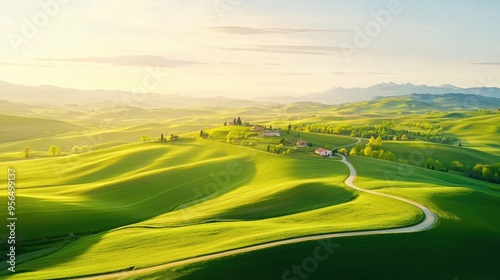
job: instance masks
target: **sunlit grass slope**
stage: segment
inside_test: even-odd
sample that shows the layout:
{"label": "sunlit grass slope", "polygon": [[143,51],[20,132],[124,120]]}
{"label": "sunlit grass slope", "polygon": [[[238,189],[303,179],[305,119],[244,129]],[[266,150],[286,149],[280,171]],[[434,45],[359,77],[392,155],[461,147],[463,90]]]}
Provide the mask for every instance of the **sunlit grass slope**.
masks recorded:
{"label": "sunlit grass slope", "polygon": [[[487,110],[471,110],[467,111],[434,112],[428,113],[423,112],[407,116],[385,116],[385,119],[394,119],[396,123],[416,122],[432,124],[443,128],[443,134],[457,139],[463,144],[465,148],[470,148],[497,155],[500,155],[500,131],[497,124],[500,122],[500,112]],[[366,125],[370,121],[365,119]],[[363,118],[361,115],[355,118]]]}
{"label": "sunlit grass slope", "polygon": [[[409,198],[428,206],[439,215],[440,220],[437,228],[423,233],[362,237],[338,238],[330,241],[339,245],[325,261],[318,261],[318,268],[312,272],[304,271],[303,261],[314,256],[315,249],[322,244],[315,242],[308,242],[263,250],[149,273],[130,279],[151,279],[156,278],[175,279],[285,279],[283,274],[294,266],[302,266],[302,271],[310,279],[427,279],[435,280],[452,279],[475,279],[496,280],[500,274],[497,255],[500,248],[500,221],[497,214],[500,203],[500,188],[495,185],[450,174],[400,164],[361,157],[350,157],[360,176],[356,183],[362,187]],[[300,279],[297,275],[289,275],[289,280],[294,276]]]}
{"label": "sunlit grass slope", "polygon": [[84,129],[83,127],[62,121],[39,118],[31,118],[8,115],[0,114],[0,143],[23,140],[38,137],[46,137],[46,136],[59,134],[68,131],[80,131]]}
{"label": "sunlit grass slope", "polygon": [[386,149],[392,152],[400,159],[406,160],[413,164],[417,163],[424,167],[427,159],[431,158],[434,160],[438,160],[447,167],[452,161],[459,161],[465,165],[469,165],[472,167],[478,163],[491,164],[500,162],[500,156],[484,152],[469,148],[425,142],[418,142],[402,141],[400,142],[388,141],[383,144],[382,149]]}
{"label": "sunlit grass slope", "polygon": [[214,150],[209,148],[211,142],[204,145],[193,142],[185,142],[174,145],[132,144],[69,157],[39,159],[6,163],[16,169],[18,176],[18,213],[27,224],[20,224],[18,239],[33,240],[64,235],[94,232],[138,221],[170,211],[179,205],[192,200],[194,189],[210,179],[210,172],[225,167],[228,160],[233,160],[241,166],[246,168],[247,172],[240,174],[239,179],[228,184],[229,189],[248,180],[253,176],[253,164],[240,155],[234,155],[222,149]]}
{"label": "sunlit grass slope", "polygon": [[448,132],[458,136],[465,141],[466,146],[479,149],[486,152],[500,155],[500,128],[498,125],[500,122],[500,113],[496,113],[468,118],[464,120],[457,120],[454,122],[444,123]]}
{"label": "sunlit grass slope", "polygon": [[287,238],[323,233],[405,226],[418,222],[422,217],[420,211],[411,205],[378,196],[358,193],[342,184],[349,171],[344,164],[334,161],[292,158],[207,140],[199,140],[165,144],[149,143],[134,144],[110,148],[78,156],[78,164],[68,165],[59,176],[51,172],[53,165],[66,164],[64,158],[31,160],[11,163],[19,172],[19,216],[30,225],[19,229],[22,238],[31,240],[99,231],[104,231],[81,237],[52,254],[17,265],[18,273],[8,279],[42,279],[92,274],[119,270],[131,267],[145,267],[180,259]]}

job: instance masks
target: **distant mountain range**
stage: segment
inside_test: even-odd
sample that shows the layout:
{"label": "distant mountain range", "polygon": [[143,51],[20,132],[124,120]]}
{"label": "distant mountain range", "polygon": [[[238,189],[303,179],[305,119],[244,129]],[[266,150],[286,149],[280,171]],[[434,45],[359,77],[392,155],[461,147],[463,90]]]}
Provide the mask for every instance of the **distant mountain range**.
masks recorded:
{"label": "distant mountain range", "polygon": [[338,112],[342,114],[393,114],[398,113],[403,114],[422,113],[432,111],[445,111],[466,110],[489,109],[496,109],[500,108],[500,98],[489,97],[480,95],[458,93],[436,94],[420,94],[414,93],[409,95],[399,96],[380,97],[367,101],[348,103],[337,105],[322,105],[325,106],[332,106]]}
{"label": "distant mountain range", "polygon": [[[406,97],[414,103],[419,103],[423,105],[434,107],[439,110],[454,109],[475,109],[484,108],[489,109],[500,108],[500,95],[496,97],[491,97],[483,95],[460,93],[432,94],[418,94],[414,93]],[[386,100],[391,99],[386,97],[380,99]]]}
{"label": "distant mountain range", "polygon": [[314,102],[333,105],[351,102],[366,101],[379,97],[398,96],[408,95],[413,93],[426,94],[435,94],[458,93],[471,94],[492,97],[500,97],[500,88],[492,87],[461,88],[451,85],[434,86],[420,85],[415,85],[410,83],[402,84],[398,84],[390,82],[378,84],[367,88],[347,88],[337,87],[321,92],[313,93],[298,97],[294,96],[282,96],[259,98],[258,101],[263,101],[283,103],[306,102]]}
{"label": "distant mountain range", "polygon": [[102,90],[84,90],[70,89],[44,85],[36,87],[0,82],[0,100],[30,104],[48,104],[52,106],[81,106],[91,108],[122,107],[136,107],[148,109],[155,108],[189,108],[212,107],[229,108],[252,107],[260,107],[279,104],[286,104],[300,102],[312,102],[330,105],[372,100],[382,97],[389,97],[409,95],[415,93],[441,95],[451,93],[458,93],[488,97],[500,97],[500,88],[490,87],[461,88],[450,85],[434,86],[407,84],[384,83],[365,88],[334,88],[321,92],[313,93],[298,97],[288,96],[264,97],[248,100],[243,97],[237,99],[222,97],[214,97],[202,98],[170,94],[149,93],[142,96],[130,92]]}
{"label": "distant mountain range", "polygon": [[69,107],[82,106],[90,108],[123,107],[136,107],[148,109],[155,108],[183,108],[216,107],[229,108],[259,106],[262,105],[255,101],[234,99],[223,97],[217,97],[201,98],[169,94],[159,94],[155,93],[139,94],[123,91],[97,90],[79,90],[45,85],[37,87],[13,84],[0,81],[0,100],[30,104],[47,104],[51,106],[64,106]]}

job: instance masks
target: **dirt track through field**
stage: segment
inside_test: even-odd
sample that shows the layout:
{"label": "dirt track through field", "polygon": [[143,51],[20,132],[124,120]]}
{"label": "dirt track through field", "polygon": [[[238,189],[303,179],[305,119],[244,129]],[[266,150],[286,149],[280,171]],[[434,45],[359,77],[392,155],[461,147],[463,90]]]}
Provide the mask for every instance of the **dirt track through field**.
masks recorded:
{"label": "dirt track through field", "polygon": [[386,197],[408,203],[417,207],[425,213],[425,218],[419,223],[415,225],[406,227],[391,229],[374,230],[350,232],[325,234],[301,237],[266,243],[258,245],[253,245],[248,247],[221,252],[187,259],[135,270],[109,273],[73,279],[122,279],[134,275],[148,273],[172,267],[225,257],[278,246],[310,241],[343,237],[362,236],[389,234],[414,233],[431,229],[438,223],[438,216],[425,206],[411,200],[360,188],[354,182],[357,175],[357,171],[344,155],[340,161],[347,165],[350,171],[349,177],[345,180],[345,184],[354,189],[363,192]]}

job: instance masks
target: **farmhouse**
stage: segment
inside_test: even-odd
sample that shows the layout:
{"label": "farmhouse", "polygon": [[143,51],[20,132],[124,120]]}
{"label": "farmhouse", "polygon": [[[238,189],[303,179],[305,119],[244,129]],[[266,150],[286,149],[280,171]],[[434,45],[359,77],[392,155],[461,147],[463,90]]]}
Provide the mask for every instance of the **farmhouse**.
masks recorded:
{"label": "farmhouse", "polygon": [[233,126],[236,124],[233,122],[227,122],[227,126]]}
{"label": "farmhouse", "polygon": [[296,142],[296,146],[297,148],[306,147],[308,143],[308,141],[300,140]]}
{"label": "farmhouse", "polygon": [[315,150],[315,153],[321,156],[327,157],[332,156],[333,152],[330,150],[328,150],[323,148],[319,148]]}
{"label": "farmhouse", "polygon": [[264,127],[257,125],[253,126],[252,126],[250,130],[253,132],[256,132],[264,130]]}
{"label": "farmhouse", "polygon": [[268,131],[263,131],[261,134],[261,136],[268,137],[275,137],[275,136],[279,137],[280,135],[280,131],[276,130],[266,130]]}

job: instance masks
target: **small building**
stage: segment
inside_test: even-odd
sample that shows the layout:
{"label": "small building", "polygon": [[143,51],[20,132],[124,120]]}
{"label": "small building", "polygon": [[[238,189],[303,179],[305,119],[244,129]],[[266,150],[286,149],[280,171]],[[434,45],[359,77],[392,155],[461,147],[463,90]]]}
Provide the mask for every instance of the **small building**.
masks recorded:
{"label": "small building", "polygon": [[261,134],[261,136],[266,137],[277,137],[281,136],[280,133],[280,131],[276,130],[266,130],[268,131],[263,131]]}
{"label": "small building", "polygon": [[300,140],[296,142],[295,146],[298,148],[307,147],[308,141]]}
{"label": "small building", "polygon": [[227,122],[227,126],[233,126],[236,124],[233,122]]}
{"label": "small building", "polygon": [[328,150],[323,148],[319,148],[315,150],[315,154],[317,154],[324,157],[328,157],[333,155],[333,152],[330,150]]}
{"label": "small building", "polygon": [[255,132],[261,131],[264,130],[264,127],[257,125],[253,126],[252,126],[250,130],[250,131]]}

